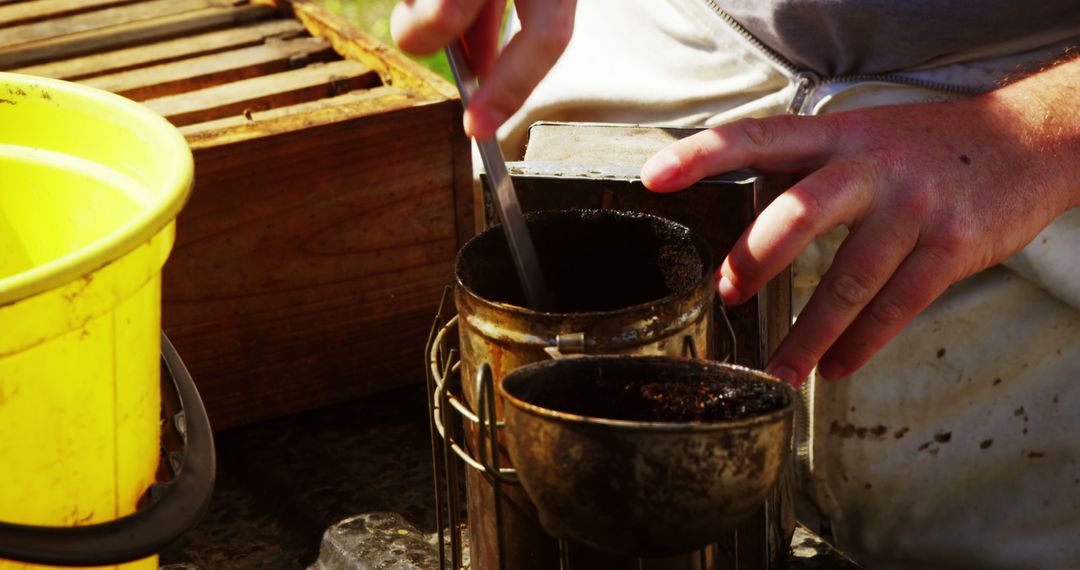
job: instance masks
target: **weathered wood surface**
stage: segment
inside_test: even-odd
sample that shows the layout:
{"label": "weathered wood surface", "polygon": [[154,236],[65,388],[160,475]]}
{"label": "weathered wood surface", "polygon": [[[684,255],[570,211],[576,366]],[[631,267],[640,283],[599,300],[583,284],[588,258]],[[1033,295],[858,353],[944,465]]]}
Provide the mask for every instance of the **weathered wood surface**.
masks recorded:
{"label": "weathered wood surface", "polygon": [[313,4],[250,3],[240,0],[88,0],[84,4],[67,0],[1,1],[0,46],[0,68],[77,81],[139,100],[177,125],[195,152],[195,190],[177,222],[177,241],[163,273],[163,325],[194,376],[217,430],[424,380],[423,347],[442,289],[452,281],[452,263],[458,247],[473,234],[471,154],[461,127],[461,108],[453,86]]}
{"label": "weathered wood surface", "polygon": [[193,149],[198,149],[269,136],[302,128],[331,123],[380,112],[391,112],[425,103],[411,92],[389,86],[379,86],[373,88],[263,111],[256,111],[246,115],[236,115],[181,127],[180,131],[184,134]]}
{"label": "weathered wood surface", "polygon": [[276,19],[222,30],[140,45],[133,47],[56,61],[14,69],[12,71],[67,80],[79,80],[111,73],[115,73],[238,49],[260,45],[273,38],[284,40],[306,34],[304,26],[294,19]]}
{"label": "weathered wood surface", "polygon": [[[305,66],[310,63],[330,61],[339,57],[325,40],[308,37],[275,42],[177,61],[139,69],[85,79],[83,83],[119,94],[137,100],[168,96],[230,83],[240,80],[271,75]],[[289,85],[288,81],[282,81],[282,85]]]}
{"label": "weathered wood surface", "polygon": [[267,76],[256,77],[194,91],[144,101],[145,105],[168,119],[175,125],[180,126],[310,101],[343,93],[352,90],[376,86],[379,82],[378,75],[362,64],[348,59],[330,63],[308,66],[303,68]]}
{"label": "weathered wood surface", "polygon": [[439,296],[452,277],[452,261],[458,245],[455,216],[455,179],[465,165],[455,164],[453,147],[461,143],[459,111],[448,102],[391,111],[237,143],[196,149],[196,191],[179,218],[176,247],[165,269],[165,327],[198,381],[216,428],[245,423],[284,411],[303,409],[423,379],[422,349]]}
{"label": "weathered wood surface", "polygon": [[91,11],[30,24],[6,26],[0,30],[0,47],[17,45],[84,32],[145,21],[201,9],[230,6],[233,2],[218,0],[152,0],[129,5]]}
{"label": "weathered wood surface", "polygon": [[241,5],[237,6],[212,7],[112,25],[61,35],[46,35],[41,39],[23,43],[13,42],[11,37],[0,36],[0,70],[16,68],[63,58],[79,56],[125,47],[147,42],[172,38],[185,34],[197,33],[268,18],[278,13],[273,7],[260,5]]}
{"label": "weathered wood surface", "polygon": [[7,27],[67,16],[99,9],[133,3],[140,0],[40,0],[36,2],[0,2],[0,27]]}

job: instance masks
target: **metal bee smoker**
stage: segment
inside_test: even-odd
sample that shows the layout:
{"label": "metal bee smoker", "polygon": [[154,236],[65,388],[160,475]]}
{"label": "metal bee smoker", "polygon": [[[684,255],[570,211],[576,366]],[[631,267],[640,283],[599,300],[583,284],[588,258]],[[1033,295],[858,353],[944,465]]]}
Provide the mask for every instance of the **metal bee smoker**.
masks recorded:
{"label": "metal bee smoker", "polygon": [[[779,182],[752,172],[737,172],[708,178],[679,193],[657,195],[643,188],[637,175],[644,160],[661,147],[695,130],[606,124],[538,123],[531,128],[525,160],[507,163],[522,207],[527,212],[571,209],[630,211],[660,216],[687,227],[702,238],[710,252],[704,279],[638,314],[629,309],[583,320],[569,316],[506,313],[507,303],[489,303],[459,284],[455,291],[456,315],[452,315],[446,298],[434,323],[426,351],[441,565],[443,570],[626,568],[649,570],[778,569],[787,552],[795,523],[790,491],[790,462],[772,495],[751,519],[699,551],[662,558],[616,557],[578,544],[555,540],[543,531],[502,445],[502,408],[495,396],[496,381],[519,365],[569,354],[668,354],[731,360],[751,368],[762,368],[789,328],[791,319],[791,273],[785,270],[748,303],[722,311],[713,311],[714,287],[712,271],[755,217],[778,194]],[[476,201],[485,228],[498,222],[489,198],[480,190]],[[483,321],[479,329],[469,323]]]}

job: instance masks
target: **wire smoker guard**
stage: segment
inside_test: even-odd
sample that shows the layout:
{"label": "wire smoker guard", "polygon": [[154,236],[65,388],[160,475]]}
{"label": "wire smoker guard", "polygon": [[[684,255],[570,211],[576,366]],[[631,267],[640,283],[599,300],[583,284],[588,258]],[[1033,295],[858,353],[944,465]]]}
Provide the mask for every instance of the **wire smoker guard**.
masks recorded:
{"label": "wire smoker guard", "polygon": [[[469,496],[470,561],[473,568],[539,568],[568,567],[570,550],[578,567],[590,567],[592,553],[573,544],[558,543],[540,530],[539,523],[505,457],[499,437],[504,426],[494,396],[494,384],[503,374],[525,364],[576,353],[656,354],[696,356],[699,346],[703,357],[734,356],[734,333],[727,327],[725,349],[715,348],[711,328],[713,304],[712,257],[706,245],[685,227],[665,219],[633,213],[608,211],[539,212],[528,217],[538,246],[545,271],[561,306],[586,307],[579,312],[539,314],[505,301],[488,301],[469,289],[471,273],[482,267],[480,279],[495,280],[477,286],[495,297],[514,295],[513,273],[507,253],[503,264],[469,258],[498,247],[498,227],[482,233],[459,251],[456,297],[459,314],[451,318],[444,302],[434,324],[428,346],[429,398],[440,534],[442,567],[461,568],[464,561],[461,484],[464,478]],[[692,245],[699,262],[694,278],[674,295],[662,288],[646,291],[646,302],[627,297],[592,299],[587,297],[635,282],[661,281],[662,253],[672,254],[664,237]],[[705,550],[690,556],[686,567],[712,568],[724,554]],[[639,272],[643,259],[651,261],[650,279],[627,279],[626,268],[637,262]],[[493,371],[489,382],[478,374],[484,362]],[[462,360],[455,339],[460,336],[467,355]],[[607,303],[604,310],[589,311],[589,303]],[[475,331],[462,333],[457,329],[464,323]],[[476,358],[477,348],[488,351],[484,358]],[[450,537],[441,533],[449,520]],[[640,561],[622,560],[627,567]]]}
{"label": "wire smoker guard", "polygon": [[746,368],[712,361],[661,356],[603,355],[572,358],[529,364],[509,373],[497,387],[505,411],[507,450],[525,490],[537,507],[543,527],[555,537],[570,539],[609,552],[631,556],[671,556],[703,548],[751,518],[765,502],[777,482],[790,453],[795,397],[794,389],[780,380]]}

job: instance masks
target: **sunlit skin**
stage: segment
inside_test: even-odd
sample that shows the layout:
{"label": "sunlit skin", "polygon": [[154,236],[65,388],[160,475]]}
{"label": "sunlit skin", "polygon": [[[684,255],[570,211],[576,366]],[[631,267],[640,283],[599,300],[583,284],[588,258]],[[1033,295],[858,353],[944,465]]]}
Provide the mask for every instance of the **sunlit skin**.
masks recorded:
{"label": "sunlit skin", "polygon": [[981,97],[944,103],[879,107],[817,117],[782,116],[733,122],[679,141],[651,158],[642,169],[643,182],[653,191],[676,191],[709,174],[747,167],[799,175],[800,180],[767,207],[739,240],[718,271],[718,286],[726,304],[743,303],[799,254],[815,238],[842,224],[851,231],[793,328],[770,361],[766,371],[797,384],[817,365],[820,375],[834,380],[857,370],[952,283],[1000,262],[1023,247],[1058,214],[1080,203],[1076,158],[1080,156],[1080,113],[1063,96],[1080,78],[1080,61],[1073,61]]}
{"label": "sunlit skin", "polygon": [[506,1],[468,0],[403,0],[394,7],[391,19],[391,32],[400,49],[410,53],[427,54],[440,50],[454,38],[461,36],[466,47],[471,67],[484,82],[464,114],[464,126],[468,135],[479,140],[485,140],[495,135],[496,129],[512,115],[556,62],[570,40],[573,28],[575,0],[517,0],[514,5],[523,28],[500,53],[498,49],[498,33],[506,5]]}
{"label": "sunlit skin", "polygon": [[[795,174],[799,181],[770,204],[749,228],[723,262],[717,276],[719,290],[726,304],[744,303],[817,237],[842,224],[851,230],[822,281],[765,370],[798,386],[815,366],[823,377],[836,380],[855,372],[951,284],[1000,262],[1020,249],[1062,212],[1080,204],[1080,108],[1070,94],[1080,82],[1080,58],[1075,57],[985,95],[951,102],[877,107],[813,117],[780,116],[741,120],[704,131],[677,142],[653,156],[641,169],[643,184],[655,192],[677,191],[708,175],[743,168]],[[497,31],[505,2],[480,0],[404,0],[395,7],[391,30],[402,49],[414,53],[432,53],[460,34],[465,38],[473,64],[485,81],[464,115],[467,134],[486,140],[521,104],[564,51],[573,29],[574,0],[517,0],[522,30],[500,55],[497,51]]]}

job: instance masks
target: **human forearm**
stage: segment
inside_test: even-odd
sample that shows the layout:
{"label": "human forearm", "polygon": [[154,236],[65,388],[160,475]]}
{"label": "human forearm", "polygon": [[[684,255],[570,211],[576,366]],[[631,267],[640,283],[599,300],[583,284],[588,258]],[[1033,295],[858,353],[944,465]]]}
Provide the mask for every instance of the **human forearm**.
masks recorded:
{"label": "human forearm", "polygon": [[836,379],[855,371],[954,282],[1006,259],[1025,245],[1063,211],[1080,203],[1080,123],[1071,93],[1079,82],[1080,62],[1071,60],[980,97],[947,102],[874,107],[815,117],[780,116],[737,121],[682,139],[654,156],[641,170],[645,185],[657,191],[674,191],[708,174],[746,167],[795,174],[801,179],[766,208],[728,254],[720,270],[719,291],[727,304],[743,303],[818,236],[842,224],[852,230],[767,369],[793,383],[802,380],[817,362],[823,376]]}
{"label": "human forearm", "polygon": [[1080,51],[1041,71],[1009,84],[980,98],[986,109],[1010,124],[1009,128],[1015,135],[1015,141],[1030,159],[1017,167],[1023,168],[1034,182],[1033,187],[1040,189],[1046,204],[1059,212],[1072,207],[1080,206],[1080,108],[1076,96],[1080,83]]}

